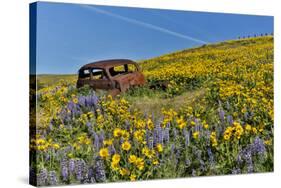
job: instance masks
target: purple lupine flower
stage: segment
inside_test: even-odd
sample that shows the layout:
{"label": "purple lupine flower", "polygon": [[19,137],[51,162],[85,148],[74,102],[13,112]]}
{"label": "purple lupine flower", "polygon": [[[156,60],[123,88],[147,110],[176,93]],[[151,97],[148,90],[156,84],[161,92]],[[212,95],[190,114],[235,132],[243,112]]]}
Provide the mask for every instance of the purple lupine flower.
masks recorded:
{"label": "purple lupine flower", "polygon": [[99,137],[97,133],[94,133],[94,149],[97,151],[99,151],[100,148]]}
{"label": "purple lupine flower", "polygon": [[96,105],[98,104],[98,97],[96,95],[92,95],[92,103]]}
{"label": "purple lupine flower", "polygon": [[106,177],[103,161],[98,157],[96,158],[95,171],[95,178],[97,182],[104,182],[106,181]]}
{"label": "purple lupine flower", "polygon": [[68,167],[67,162],[68,162],[66,158],[63,158],[60,163],[61,169],[61,174],[63,178],[64,182],[65,181],[68,179]]}
{"label": "purple lupine flower", "polygon": [[163,139],[164,141],[163,136],[163,129],[160,127],[159,127],[157,132],[158,134],[158,138],[157,142],[163,145]]}
{"label": "purple lupine flower", "polygon": [[90,95],[89,100],[87,100],[89,106],[97,106],[98,102],[98,98],[95,94],[94,91],[91,96]]}
{"label": "purple lupine flower", "polygon": [[232,125],[233,123],[233,118],[230,114],[229,116],[228,114],[227,119],[228,124]]}
{"label": "purple lupine flower", "polygon": [[76,178],[77,180],[81,181],[83,177],[83,166],[82,159],[77,159],[79,160],[76,160],[75,170]]}
{"label": "purple lupine flower", "polygon": [[243,158],[241,150],[237,156],[237,159],[236,160],[239,166],[240,165],[243,163]]}
{"label": "purple lupine flower", "polygon": [[65,182],[68,178],[68,169],[65,165],[63,168],[62,166],[61,172],[63,179]]}
{"label": "purple lupine flower", "polygon": [[246,162],[247,163],[251,163],[252,161],[252,151],[250,150],[245,150],[243,155],[244,159]]}
{"label": "purple lupine flower", "polygon": [[90,123],[89,120],[86,124],[87,127],[90,128],[92,127],[91,121]]}
{"label": "purple lupine flower", "polygon": [[171,127],[171,123],[169,121],[166,126],[166,128],[170,128]]}
{"label": "purple lupine flower", "polygon": [[259,155],[263,155],[266,151],[265,144],[264,146],[264,141],[258,137],[256,137],[253,144],[252,143],[252,148],[253,152],[259,154]]}
{"label": "purple lupine flower", "polygon": [[114,145],[110,145],[109,147],[109,151],[110,155],[112,155],[116,153],[116,151]]}
{"label": "purple lupine flower", "polygon": [[46,185],[47,183],[48,177],[48,173],[47,169],[44,168],[40,170],[38,175],[37,184],[41,186],[42,185]]}
{"label": "purple lupine flower", "polygon": [[199,125],[199,121],[198,118],[194,118],[195,125],[198,126]]}
{"label": "purple lupine flower", "polygon": [[157,137],[157,131],[158,130],[154,129],[153,134],[153,143],[155,147],[156,145],[158,140]]}
{"label": "purple lupine flower", "polygon": [[163,139],[165,143],[169,143],[170,139],[170,137],[169,132],[170,132],[168,127],[167,126],[164,130],[163,137]]}
{"label": "purple lupine flower", "polygon": [[148,140],[147,144],[149,149],[152,149],[154,145],[154,143],[153,139],[154,141],[153,137],[150,137]]}
{"label": "purple lupine flower", "polygon": [[262,155],[266,152],[266,148],[265,148],[263,140],[258,137],[256,137],[253,143],[248,145],[248,146],[238,153],[237,159],[237,163],[241,165],[244,160],[246,162],[248,170],[249,173],[254,171],[253,163],[252,158],[253,155]]}
{"label": "purple lupine flower", "polygon": [[144,129],[146,130],[145,133],[146,144],[147,143],[149,143],[151,132],[148,128]]}
{"label": "purple lupine flower", "polygon": [[105,135],[103,131],[101,129],[101,131],[99,135],[99,141],[101,145],[103,144],[105,137]]}
{"label": "purple lupine flower", "polygon": [[70,159],[69,162],[69,166],[68,164],[69,168],[69,172],[71,173],[74,173],[75,167],[75,160],[74,159]]}
{"label": "purple lupine flower", "polygon": [[86,97],[84,96],[79,96],[78,99],[78,104],[81,106],[86,106]]}
{"label": "purple lupine flower", "polygon": [[84,98],[85,106],[90,107],[92,106],[92,95],[87,95],[89,96],[84,96]]}
{"label": "purple lupine flower", "polygon": [[185,145],[186,147],[189,146],[190,140],[190,132],[185,129],[184,128],[183,132],[185,140]]}
{"label": "purple lupine flower", "polygon": [[86,182],[91,183],[96,183],[96,181],[94,175],[95,175],[93,167],[89,167],[88,171],[87,175],[88,173],[88,178],[87,176],[88,181]]}
{"label": "purple lupine flower", "polygon": [[57,179],[57,175],[55,171],[50,171],[49,174],[49,184],[52,185],[57,185],[58,183]]}
{"label": "purple lupine flower", "polygon": [[211,167],[213,168],[215,165],[215,161],[214,156],[210,148],[208,148],[207,151],[209,158],[209,162]]}
{"label": "purple lupine flower", "polygon": [[221,107],[219,110],[219,115],[221,122],[223,122],[224,124],[225,113],[223,109]]}
{"label": "purple lupine flower", "polygon": [[82,165],[82,177],[83,179],[87,178],[87,174],[88,170],[86,162],[82,159],[81,163]]}

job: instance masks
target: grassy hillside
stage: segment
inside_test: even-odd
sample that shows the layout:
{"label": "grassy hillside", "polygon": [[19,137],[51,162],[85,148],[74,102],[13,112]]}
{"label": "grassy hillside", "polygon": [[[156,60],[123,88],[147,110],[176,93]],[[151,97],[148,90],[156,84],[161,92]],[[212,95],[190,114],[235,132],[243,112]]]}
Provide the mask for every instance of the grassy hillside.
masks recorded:
{"label": "grassy hillside", "polygon": [[[43,88],[39,89],[36,94],[37,104],[36,113],[31,114],[31,119],[36,118],[34,131],[30,144],[31,174],[36,174],[38,178],[37,185],[52,185],[76,183],[84,183],[145,180],[149,179],[185,177],[268,172],[273,172],[273,138],[274,130],[273,93],[273,36],[263,37],[224,42],[181,51],[140,62],[147,80],[151,83],[161,81],[168,81],[169,85],[165,91],[161,89],[150,89],[146,86],[133,89],[114,98],[110,96],[101,96],[86,87],[79,89],[74,88],[75,75],[42,75],[37,78]],[[58,82],[61,78],[65,82]]]}
{"label": "grassy hillside", "polygon": [[[228,41],[222,42],[215,44],[204,45],[200,47],[183,50],[139,62],[147,80],[151,83],[159,81],[168,81],[170,84],[166,91],[158,90],[151,90],[146,86],[142,88],[135,89],[122,95],[135,107],[149,114],[154,113],[157,117],[161,112],[161,108],[174,108],[179,109],[182,107],[195,104],[202,101],[207,95],[206,92],[215,88],[219,88],[217,95],[215,100],[226,101],[230,97],[238,92],[244,95],[252,95],[252,89],[258,85],[256,89],[262,91],[266,88],[262,88],[266,83],[268,93],[266,95],[272,96],[273,64],[273,36],[260,37]],[[73,83],[77,80],[77,75],[39,75],[38,80],[41,87],[57,84],[61,80],[67,80]],[[269,79],[265,84],[260,84],[264,81],[265,77]]]}
{"label": "grassy hillside", "polygon": [[[261,100],[256,91],[262,92],[266,98],[272,98],[273,94],[273,36],[262,37],[238,40],[228,41],[215,44],[206,45],[196,48],[188,49],[165,55],[141,62],[142,69],[146,77],[149,82],[166,81],[170,83],[166,92],[152,92],[145,89],[144,95],[139,91],[130,93],[128,98],[137,108],[145,110],[149,112],[153,111],[158,112],[163,107],[180,107],[186,105],[192,105],[192,103],[198,103],[199,98],[201,100],[203,96],[212,98],[216,101],[221,101],[226,102],[233,96],[244,97],[251,97],[259,102]],[[269,102],[265,99],[263,105],[267,106]],[[171,98],[168,100],[162,100],[162,98]]]}
{"label": "grassy hillside", "polygon": [[268,67],[272,66],[273,58],[273,38],[270,36],[266,37],[262,37],[239,40],[228,41],[215,44],[205,45],[201,47],[189,49],[165,55],[155,58],[143,61],[141,64],[146,76],[150,81],[157,80],[164,80],[175,81],[178,85],[181,83],[190,84],[183,87],[190,87],[199,85],[207,79],[214,78],[224,78],[229,74],[233,80],[235,76],[233,73],[237,69],[242,68],[243,73],[247,73],[244,77],[249,76],[248,73],[258,73],[254,71],[262,67]]}
{"label": "grassy hillside", "polygon": [[37,80],[38,86],[39,88],[46,87],[58,84],[60,80],[66,80],[70,82],[75,82],[77,79],[77,75],[73,74],[64,74],[60,75],[54,74],[42,74],[37,76]]}

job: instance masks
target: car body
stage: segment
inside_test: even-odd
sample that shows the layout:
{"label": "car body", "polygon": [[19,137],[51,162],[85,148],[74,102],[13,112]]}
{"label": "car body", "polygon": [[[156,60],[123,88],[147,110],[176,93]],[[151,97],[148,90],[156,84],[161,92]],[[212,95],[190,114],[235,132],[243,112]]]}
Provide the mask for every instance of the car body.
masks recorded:
{"label": "car body", "polygon": [[113,96],[126,91],[131,87],[140,86],[145,84],[145,78],[140,69],[139,65],[135,62],[131,60],[125,59],[113,59],[107,60],[99,61],[87,64],[81,67],[78,72],[77,88],[83,87],[84,85],[88,85],[95,90],[101,89],[102,90],[108,90],[109,94],[113,95]]}

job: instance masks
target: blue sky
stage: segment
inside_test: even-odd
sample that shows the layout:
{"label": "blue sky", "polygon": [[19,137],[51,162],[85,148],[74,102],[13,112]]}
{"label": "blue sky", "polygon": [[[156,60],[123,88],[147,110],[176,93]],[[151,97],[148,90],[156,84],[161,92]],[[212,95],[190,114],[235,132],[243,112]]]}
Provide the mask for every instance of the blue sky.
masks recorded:
{"label": "blue sky", "polygon": [[98,60],[118,58],[125,58],[135,60],[147,59],[175,51],[202,45],[205,43],[212,43],[231,39],[235,39],[239,36],[245,36],[263,33],[269,33],[273,32],[273,17],[267,16],[261,16],[213,13],[169,10],[149,9],[105,6],[87,5],[56,3],[39,2],[37,8],[37,65],[36,69],[38,74],[63,74],[76,73],[81,65]]}

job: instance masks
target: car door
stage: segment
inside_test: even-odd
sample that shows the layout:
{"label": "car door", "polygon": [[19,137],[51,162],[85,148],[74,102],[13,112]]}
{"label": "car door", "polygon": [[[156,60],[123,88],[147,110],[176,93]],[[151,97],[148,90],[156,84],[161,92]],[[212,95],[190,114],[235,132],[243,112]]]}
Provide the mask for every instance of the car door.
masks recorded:
{"label": "car door", "polygon": [[109,79],[108,75],[107,75],[105,70],[100,68],[94,68],[92,69],[91,70],[91,74],[89,82],[89,84],[92,88],[97,89],[103,89],[107,90],[109,89],[113,89],[114,85],[115,84],[111,81]]}

